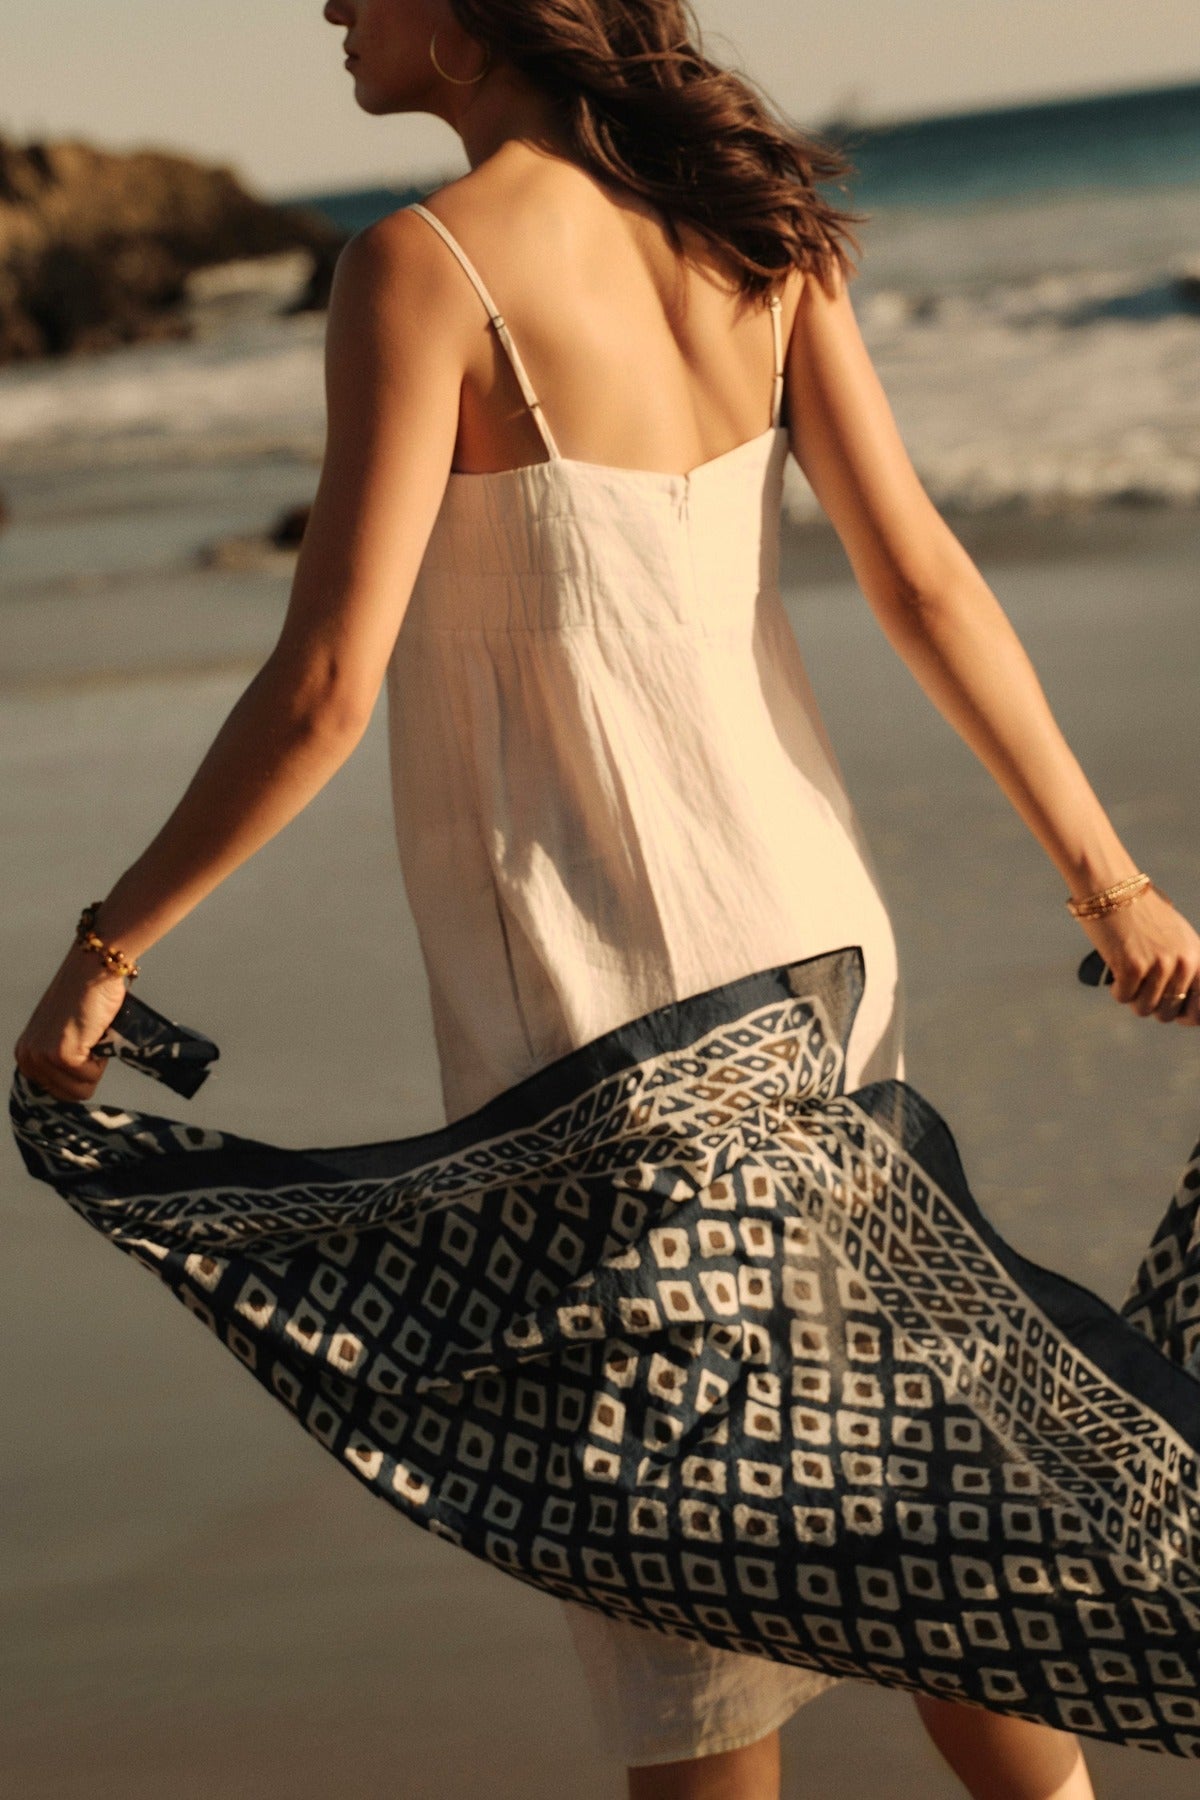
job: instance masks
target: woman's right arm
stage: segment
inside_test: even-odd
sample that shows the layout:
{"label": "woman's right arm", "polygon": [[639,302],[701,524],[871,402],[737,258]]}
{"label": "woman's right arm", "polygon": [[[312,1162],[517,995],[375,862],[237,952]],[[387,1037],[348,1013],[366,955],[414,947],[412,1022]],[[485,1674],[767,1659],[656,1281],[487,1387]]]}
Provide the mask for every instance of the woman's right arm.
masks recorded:
{"label": "woman's right arm", "polygon": [[[1077,898],[1137,873],[1137,868],[1057,725],[1030,659],[989,585],[931,500],[916,474],[858,327],[844,280],[831,297],[809,276],[797,302],[787,358],[787,390],[791,448],[822,507],[837,531],[864,594],[883,629],[921,687],[991,774]],[[1175,1019],[1177,1009],[1165,996],[1195,986],[1180,1018],[1200,1026],[1200,934],[1154,889],[1117,911],[1081,924],[1114,973],[1113,994],[1140,1014]]]}
{"label": "woman's right arm", "polygon": [[[277,644],[229,713],[179,802],[148,846],[106,892],[97,925],[99,935],[135,961],[308,805],[355,749],[372,713],[446,484],[454,450],[464,359],[480,313],[424,223],[398,213],[349,241],[336,267],[326,335],[327,430],[325,456]],[[102,1077],[106,1064],[89,1053],[120,1005],[123,986],[92,953],[71,943],[17,1041],[13,1053],[22,1072],[62,1099],[87,1100]]]}
{"label": "woman's right arm", "polygon": [[325,353],[327,424],[323,462],[277,642],[226,720],[175,810],[139,859],[112,886],[101,910],[101,933],[135,957],[143,953],[312,801],[361,740],[373,711],[443,494],[453,454],[467,332],[478,325],[426,224],[398,213],[351,238],[337,261],[327,323]]}

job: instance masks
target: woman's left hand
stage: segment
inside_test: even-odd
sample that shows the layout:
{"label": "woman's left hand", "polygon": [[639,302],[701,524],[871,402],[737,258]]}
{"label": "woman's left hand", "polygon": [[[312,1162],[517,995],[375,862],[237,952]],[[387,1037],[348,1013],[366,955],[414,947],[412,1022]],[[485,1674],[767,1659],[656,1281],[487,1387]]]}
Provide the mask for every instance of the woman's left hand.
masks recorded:
{"label": "woman's left hand", "polygon": [[[1200,934],[1153,883],[1127,905],[1079,922],[1114,974],[1110,991],[1118,1002],[1129,1005],[1136,1014],[1168,1023],[1200,1026]],[[1171,996],[1186,993],[1182,1001]]]}
{"label": "woman's left hand", "polygon": [[92,1048],[103,1035],[124,1001],[127,990],[125,977],[110,972],[83,948],[72,945],[13,1049],[17,1066],[26,1077],[62,1100],[85,1101],[92,1097],[110,1059],[91,1055]]}

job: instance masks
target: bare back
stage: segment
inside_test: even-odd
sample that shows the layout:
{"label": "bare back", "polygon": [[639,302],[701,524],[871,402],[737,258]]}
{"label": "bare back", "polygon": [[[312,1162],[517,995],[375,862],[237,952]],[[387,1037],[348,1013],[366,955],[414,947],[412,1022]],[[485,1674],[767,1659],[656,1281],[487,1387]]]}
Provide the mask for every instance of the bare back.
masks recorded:
{"label": "bare back", "polygon": [[[467,249],[509,323],[562,455],[613,466],[685,472],[766,429],[773,342],[767,308],[745,300],[697,234],[685,231],[686,260],[676,253],[652,208],[604,186],[575,166],[514,143],[473,172],[435,192],[430,209]],[[546,452],[509,363],[481,311],[467,351],[453,469],[462,473],[492,472],[543,459]],[[783,294],[783,327],[788,330],[804,279],[797,271]]]}

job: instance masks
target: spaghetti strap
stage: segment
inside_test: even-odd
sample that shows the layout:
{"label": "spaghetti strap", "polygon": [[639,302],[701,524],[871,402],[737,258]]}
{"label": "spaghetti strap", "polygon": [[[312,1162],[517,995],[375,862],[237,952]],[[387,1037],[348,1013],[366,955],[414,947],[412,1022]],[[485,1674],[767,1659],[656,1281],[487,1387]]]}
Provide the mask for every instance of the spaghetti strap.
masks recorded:
{"label": "spaghetti strap", "polygon": [[541,404],[533,388],[507,325],[475,267],[461,246],[439,218],[418,202],[404,209],[418,214],[429,222],[453,251],[476,290],[488,313],[491,322],[509,359],[523,396],[533,416],[551,459],[560,460],[560,453],[552,432],[544,417]]}
{"label": "spaghetti strap", "polygon": [[781,302],[778,294],[773,294],[770,299],[770,306],[772,317],[774,348],[774,373],[771,422],[772,428],[778,428],[780,424],[784,381],[784,367],[781,322]]}

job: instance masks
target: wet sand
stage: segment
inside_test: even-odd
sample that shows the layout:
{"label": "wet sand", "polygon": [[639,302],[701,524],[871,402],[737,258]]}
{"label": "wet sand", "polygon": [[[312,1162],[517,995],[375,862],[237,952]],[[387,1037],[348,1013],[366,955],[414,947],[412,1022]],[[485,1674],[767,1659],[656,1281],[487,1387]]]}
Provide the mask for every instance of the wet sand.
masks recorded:
{"label": "wet sand", "polygon": [[[557,1604],[412,1526],[363,1491],[155,1282],[26,1176],[6,1133],[0,1151],[5,1228],[4,1545],[0,1584],[0,1787],[15,1800],[284,1800],[328,1800],[344,1792],[409,1800],[620,1800],[622,1771],[602,1754]],[[791,615],[892,906],[906,982],[909,1077],[946,1115],[979,1202],[1011,1243],[1118,1302],[1200,1128],[1200,1034],[1144,1021],[1074,978],[1089,942],[1062,906],[1062,882],[996,787],[897,660],[827,534],[788,538]],[[289,1143],[354,1141],[428,1129],[441,1119],[427,996],[390,832],[382,702],[360,749],[309,809],[144,958],[143,997],[217,1038],[222,1058],[194,1102],[177,1101],[120,1066],[108,1069],[97,1096]],[[135,605],[124,550],[106,592],[87,582],[40,613],[29,587],[4,610],[7,665],[0,716],[0,996],[11,1044],[66,946],[81,904],[101,894],[159,827],[279,626],[286,580],[188,575]],[[1022,635],[1062,726],[1131,851],[1193,920],[1200,919],[1200,789],[1194,708],[1200,653],[1200,514],[1127,511],[1072,520],[965,521],[957,527]],[[962,1791],[928,1744],[906,1695],[849,1681],[800,1711],[785,1729],[785,1793],[796,1800],[954,1800]],[[1103,1800],[1168,1800],[1195,1792],[1195,1766],[1084,1740]],[[241,516],[228,495],[212,499],[233,531]],[[16,532],[6,542],[7,565],[30,548]]]}

